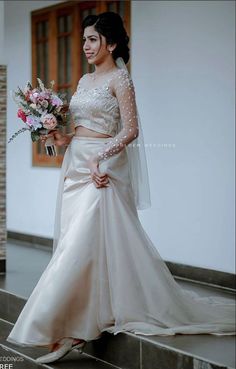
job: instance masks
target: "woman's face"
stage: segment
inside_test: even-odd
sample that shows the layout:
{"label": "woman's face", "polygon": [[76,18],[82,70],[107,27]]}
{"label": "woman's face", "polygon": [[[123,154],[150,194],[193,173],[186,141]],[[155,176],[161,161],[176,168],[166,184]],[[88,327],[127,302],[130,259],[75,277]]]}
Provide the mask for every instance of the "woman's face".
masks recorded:
{"label": "woman's face", "polygon": [[109,51],[115,49],[111,45],[107,45],[106,42],[106,38],[102,35],[101,34],[99,38],[99,34],[94,28],[94,26],[89,26],[85,28],[83,38],[84,43],[83,44],[83,50],[86,56],[87,60],[89,64],[99,64],[105,60],[105,59],[111,55]]}

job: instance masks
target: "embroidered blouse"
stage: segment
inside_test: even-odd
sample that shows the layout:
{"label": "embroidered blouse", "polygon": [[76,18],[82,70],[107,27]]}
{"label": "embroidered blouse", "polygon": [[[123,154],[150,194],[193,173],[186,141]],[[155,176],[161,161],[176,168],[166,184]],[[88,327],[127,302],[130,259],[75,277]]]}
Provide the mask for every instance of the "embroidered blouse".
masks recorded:
{"label": "embroidered blouse", "polygon": [[[112,136],[111,140],[105,143],[103,148],[97,155],[99,161],[104,160],[120,152],[128,144],[138,136],[138,120],[135,96],[135,91],[132,79],[127,71],[123,69],[118,69],[100,86],[89,89],[89,80],[92,76],[88,73],[82,76],[78,84],[75,94],[73,95],[69,106],[75,126],[76,127],[80,125],[92,130]],[[115,96],[113,94],[111,86],[112,85]]]}

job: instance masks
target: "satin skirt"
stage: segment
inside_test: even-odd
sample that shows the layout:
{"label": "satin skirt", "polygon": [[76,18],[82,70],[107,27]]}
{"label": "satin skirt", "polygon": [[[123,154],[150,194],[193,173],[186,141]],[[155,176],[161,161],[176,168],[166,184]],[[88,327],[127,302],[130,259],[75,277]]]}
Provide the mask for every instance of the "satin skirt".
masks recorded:
{"label": "satin skirt", "polygon": [[104,331],[114,334],[127,331],[137,334],[148,335],[200,334],[205,333],[220,335],[235,335],[235,302],[231,299],[213,296],[201,297],[195,293],[182,289],[174,279],[167,266],[144,230],[139,220],[130,181],[127,155],[125,150],[100,163],[99,168],[102,173],[106,172],[109,177],[109,187],[97,189],[92,181],[87,163],[87,159],[101,148],[108,139],[74,136],[70,144],[69,162],[64,182],[61,212],[61,230],[58,245],[50,261],[26,303],[6,341],[22,346],[40,346],[52,344],[65,337],[79,338],[88,341],[99,339]]}

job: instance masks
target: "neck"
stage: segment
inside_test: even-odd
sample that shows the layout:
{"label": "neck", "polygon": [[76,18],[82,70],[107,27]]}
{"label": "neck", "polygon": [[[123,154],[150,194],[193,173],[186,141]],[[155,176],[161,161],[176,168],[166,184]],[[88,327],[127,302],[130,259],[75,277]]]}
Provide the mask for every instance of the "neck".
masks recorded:
{"label": "neck", "polygon": [[103,63],[97,64],[95,66],[95,74],[103,74],[107,72],[108,72],[116,67],[116,64],[114,60],[109,58],[109,59],[102,62]]}

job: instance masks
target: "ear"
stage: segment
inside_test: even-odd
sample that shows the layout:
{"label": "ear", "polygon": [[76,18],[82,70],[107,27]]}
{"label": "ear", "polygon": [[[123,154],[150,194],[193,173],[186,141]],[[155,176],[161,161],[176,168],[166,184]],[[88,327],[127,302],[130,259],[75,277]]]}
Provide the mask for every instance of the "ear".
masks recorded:
{"label": "ear", "polygon": [[107,46],[109,46],[108,51],[112,51],[112,53],[115,49],[117,45],[116,42],[115,44],[109,45]]}

